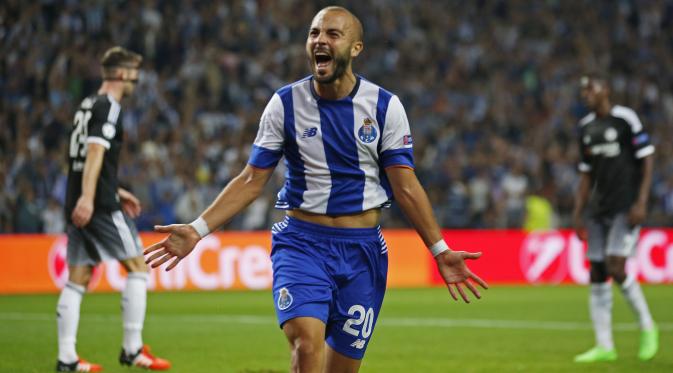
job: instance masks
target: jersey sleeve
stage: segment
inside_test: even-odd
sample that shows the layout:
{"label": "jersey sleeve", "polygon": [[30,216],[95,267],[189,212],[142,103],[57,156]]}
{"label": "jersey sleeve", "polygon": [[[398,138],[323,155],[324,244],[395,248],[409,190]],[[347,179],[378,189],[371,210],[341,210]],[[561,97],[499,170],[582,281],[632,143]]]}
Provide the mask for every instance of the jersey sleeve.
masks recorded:
{"label": "jersey sleeve", "polygon": [[86,144],[93,143],[103,145],[106,149],[110,149],[110,141],[115,138],[117,131],[117,122],[121,109],[120,105],[118,103],[109,101],[96,101],[91,110],[91,118],[88,122]]}
{"label": "jersey sleeve", "polygon": [[257,134],[253,144],[248,164],[257,168],[271,168],[276,166],[283,154],[282,148],[284,141],[284,110],[282,102],[278,94],[274,94],[267,105],[261,117]]}
{"label": "jersey sleeve", "polygon": [[380,157],[381,163],[384,168],[392,166],[405,166],[414,168],[413,151],[413,141],[411,136],[409,122],[405,110],[397,96],[392,96],[389,102],[385,117],[385,123],[382,135],[380,153]]}
{"label": "jersey sleeve", "polygon": [[654,145],[651,143],[649,134],[645,130],[635,111],[626,107],[615,107],[614,109],[618,114],[621,117],[628,123],[631,129],[631,142],[633,146],[634,154],[636,158],[641,159],[654,153],[655,149]]}

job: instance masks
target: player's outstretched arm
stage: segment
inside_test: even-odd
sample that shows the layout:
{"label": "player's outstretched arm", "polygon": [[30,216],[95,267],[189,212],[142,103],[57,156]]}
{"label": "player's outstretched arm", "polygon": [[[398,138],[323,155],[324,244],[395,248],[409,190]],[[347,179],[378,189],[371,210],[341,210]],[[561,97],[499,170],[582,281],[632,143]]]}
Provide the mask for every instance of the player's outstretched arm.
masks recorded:
{"label": "player's outstretched arm", "polygon": [[153,269],[171,260],[173,260],[165,270],[171,270],[186,256],[191,252],[202,237],[228,221],[245,208],[261,194],[265,185],[273,173],[273,168],[261,169],[246,165],[243,171],[226,186],[211,205],[206,209],[196,221],[190,224],[177,224],[166,226],[156,226],[155,231],[170,234],[161,241],[150,246],[144,251],[145,255],[153,254],[146,259],[146,263],[151,264]]}
{"label": "player's outstretched arm", "polygon": [[442,237],[440,229],[432,212],[431,205],[425,192],[412,169],[405,167],[387,167],[386,173],[391,185],[395,199],[426,245],[432,251],[441,276],[445,282],[450,293],[454,300],[458,300],[457,292],[465,302],[469,303],[470,301],[462,286],[470,290],[477,298],[481,298],[481,294],[472,282],[475,282],[487,290],[488,284],[469,270],[464,261],[468,259],[478,259],[482,253],[470,253],[462,251],[453,251],[449,249]]}

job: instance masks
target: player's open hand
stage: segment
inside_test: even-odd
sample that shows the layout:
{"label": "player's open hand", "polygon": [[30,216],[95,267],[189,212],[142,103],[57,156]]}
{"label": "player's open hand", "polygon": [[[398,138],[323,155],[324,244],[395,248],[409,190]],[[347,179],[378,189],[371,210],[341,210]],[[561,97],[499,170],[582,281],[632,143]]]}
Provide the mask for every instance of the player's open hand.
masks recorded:
{"label": "player's open hand", "polygon": [[74,225],[79,228],[82,228],[87,225],[90,221],[93,214],[94,208],[94,204],[92,199],[84,196],[80,196],[73,211],[72,210],[71,219]]}
{"label": "player's open hand", "polygon": [[440,274],[447,286],[450,293],[454,300],[459,300],[456,294],[456,290],[466,303],[471,303],[462,286],[467,287],[477,298],[481,298],[481,294],[472,282],[475,282],[485,289],[488,289],[488,284],[476,275],[472,273],[465,263],[465,259],[478,259],[482,254],[481,252],[477,253],[470,253],[463,251],[452,251],[448,250],[440,254],[435,258]]}
{"label": "player's open hand", "polygon": [[152,269],[158,267],[172,259],[174,260],[167,266],[166,271],[170,271],[186,256],[192,251],[200,239],[200,236],[192,226],[187,224],[175,224],[167,226],[155,226],[155,231],[165,233],[169,233],[169,235],[161,241],[152,245],[145,249],[144,255],[148,255],[152,253],[150,257],[146,259],[146,263],[151,265]]}

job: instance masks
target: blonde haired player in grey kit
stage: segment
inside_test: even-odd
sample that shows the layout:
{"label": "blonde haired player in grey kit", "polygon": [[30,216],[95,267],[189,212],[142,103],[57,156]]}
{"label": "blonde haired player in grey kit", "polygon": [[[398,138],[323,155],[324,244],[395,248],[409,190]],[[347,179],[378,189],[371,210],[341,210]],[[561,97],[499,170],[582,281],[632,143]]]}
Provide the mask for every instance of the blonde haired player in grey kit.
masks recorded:
{"label": "blonde haired player in grey kit", "polygon": [[[578,168],[581,173],[579,186],[576,195],[574,214],[575,229],[579,237],[588,243],[587,255],[591,264],[590,275],[591,286],[590,301],[590,312],[596,337],[596,346],[586,352],[575,357],[575,362],[584,363],[617,360],[617,352],[613,342],[611,326],[612,298],[611,278],[618,287],[639,320],[641,331],[639,358],[644,361],[653,358],[658,349],[658,332],[641,289],[634,275],[626,275],[625,266],[627,258],[635,253],[640,227],[646,216],[646,210],[652,176],[654,148],[642,124],[633,109],[612,104],[609,98],[609,88],[606,78],[593,74],[581,78],[581,93],[583,101],[592,112],[582,119],[579,124],[580,163]],[[589,213],[586,219],[582,216],[586,205]]]}
{"label": "blonde haired player in grey kit", "polygon": [[164,370],[170,368],[170,363],[151,354],[148,347],[143,345],[141,334],[145,316],[148,270],[142,255],[142,247],[132,218],[137,216],[141,209],[139,200],[131,193],[119,187],[117,176],[118,164],[123,138],[123,130],[120,100],[132,94],[138,79],[142,56],[120,47],[114,47],[107,50],[101,60],[102,84],[97,93],[89,96],[84,99],[75,115],[69,139],[69,168],[65,209],[67,221],[67,259],[69,271],[68,281],[62,291],[57,305],[58,351],[57,371],[68,372],[97,372],[102,370],[102,366],[82,360],[76,352],[76,340],[81,302],[95,265],[103,260],[114,259],[119,261],[129,273],[122,295],[122,315],[124,334],[119,360],[121,364],[153,370]]}

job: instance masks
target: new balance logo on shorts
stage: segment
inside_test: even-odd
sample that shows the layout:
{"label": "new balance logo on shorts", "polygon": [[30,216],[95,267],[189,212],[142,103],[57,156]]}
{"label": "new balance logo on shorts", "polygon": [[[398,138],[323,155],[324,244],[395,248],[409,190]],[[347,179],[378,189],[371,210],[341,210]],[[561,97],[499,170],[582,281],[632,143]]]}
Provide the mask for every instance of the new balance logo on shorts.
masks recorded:
{"label": "new balance logo on shorts", "polygon": [[365,345],[366,341],[367,340],[362,339],[358,339],[349,346],[354,347],[358,349],[363,349]]}

